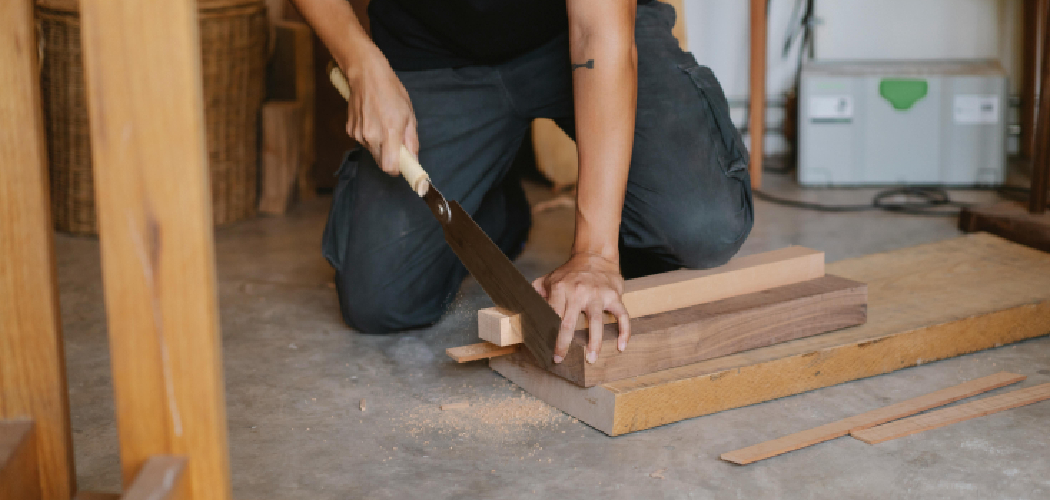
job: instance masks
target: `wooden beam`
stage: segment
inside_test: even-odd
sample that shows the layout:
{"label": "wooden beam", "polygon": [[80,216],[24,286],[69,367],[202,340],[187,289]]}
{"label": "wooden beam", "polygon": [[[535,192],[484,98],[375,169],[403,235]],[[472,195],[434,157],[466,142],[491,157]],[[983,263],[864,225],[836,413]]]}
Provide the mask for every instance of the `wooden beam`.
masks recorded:
{"label": "wooden beam", "polygon": [[30,421],[0,421],[0,500],[38,500],[42,499],[39,465],[36,450],[36,444],[33,438],[34,424]]}
{"label": "wooden beam", "polygon": [[1018,243],[1050,253],[1050,214],[1033,215],[1023,206],[1018,202],[1005,201],[995,204],[963,208],[960,214],[959,229],[965,232],[986,231]]}
{"label": "wooden beam", "polygon": [[765,125],[766,89],[767,24],[767,0],[750,0],[750,88],[748,129],[750,136],[750,175],[753,188],[758,189],[762,186]]}
{"label": "wooden beam", "polygon": [[149,458],[123,496],[122,500],[184,500],[190,498],[187,493],[189,489],[187,480],[184,473],[187,461],[184,457],[159,455]]}
{"label": "wooden beam", "polygon": [[514,345],[502,347],[488,342],[483,342],[464,346],[446,348],[446,354],[458,362],[461,363],[510,354],[518,351],[521,345]]}
{"label": "wooden beam", "polygon": [[988,234],[977,234],[829,264],[827,272],[868,284],[868,321],[864,325],[756,349],[584,389],[533,365],[519,353],[490,359],[490,367],[535,396],[610,435],[619,435],[710,413],[735,408],[1044,335],[1050,331],[1050,255]]}
{"label": "wooden beam", "polygon": [[885,407],[793,434],[722,454],[720,459],[734,463],[744,465],[843,436],[855,431],[865,429],[927,410],[998,388],[1025,380],[1026,376],[1004,372],[1000,372]]}
{"label": "wooden beam", "polygon": [[1022,157],[1031,160],[1033,157],[1034,145],[1035,112],[1037,103],[1039,43],[1039,26],[1038,17],[1040,0],[1023,0],[1022,27],[1022,57],[1021,80],[1020,113],[1020,153]]}
{"label": "wooden beam", "polygon": [[1046,211],[1047,199],[1047,190],[1050,185],[1050,8],[1045,8],[1043,15],[1042,52],[1039,81],[1040,91],[1040,99],[1035,130],[1035,152],[1031,168],[1031,183],[1029,197],[1029,213],[1036,215],[1041,215]]}
{"label": "wooden beam", "polygon": [[260,171],[262,179],[259,197],[259,212],[270,215],[284,215],[292,205],[299,169],[301,165],[301,104],[295,101],[268,101],[261,106],[261,139],[262,163]]}
{"label": "wooden beam", "polygon": [[821,278],[747,294],[636,319],[632,323],[632,336],[626,350],[620,353],[616,347],[619,326],[614,324],[606,325],[601,350],[595,364],[585,362],[585,349],[588,343],[589,332],[585,329],[577,331],[564,361],[550,368],[552,372],[585,387],[645,374],[839,329],[864,323],[866,316],[867,290],[865,284],[833,276],[826,276]]}
{"label": "wooden beam", "polygon": [[230,498],[229,464],[217,302],[211,201],[205,144],[197,6],[193,0],[145,2],[130,0],[84,0],[81,4],[81,41],[85,68],[100,228],[100,242],[123,479],[127,488],[153,455],[180,455],[188,458],[187,472],[191,500],[226,500]]}
{"label": "wooden beam", "polygon": [[[793,246],[764,253],[735,258],[720,267],[704,270],[680,270],[628,280],[625,284],[623,301],[632,319],[790,284],[806,281],[824,276],[824,252],[797,246]],[[502,346],[522,343],[520,317],[498,308],[481,309],[478,314],[479,336],[484,340]],[[577,329],[587,328],[587,323],[582,315],[577,324]],[[611,316],[606,316],[605,323],[615,322]]]}
{"label": "wooden beam", "polygon": [[874,444],[967,420],[1050,399],[1050,382],[985,398],[951,407],[861,430],[851,431],[852,436],[869,444]]}
{"label": "wooden beam", "polygon": [[68,500],[76,489],[69,418],[68,398],[49,203],[46,150],[40,92],[37,42],[32,0],[7,0],[0,3],[0,119],[0,419],[29,418],[35,422],[36,450],[42,481],[41,492],[45,500]]}

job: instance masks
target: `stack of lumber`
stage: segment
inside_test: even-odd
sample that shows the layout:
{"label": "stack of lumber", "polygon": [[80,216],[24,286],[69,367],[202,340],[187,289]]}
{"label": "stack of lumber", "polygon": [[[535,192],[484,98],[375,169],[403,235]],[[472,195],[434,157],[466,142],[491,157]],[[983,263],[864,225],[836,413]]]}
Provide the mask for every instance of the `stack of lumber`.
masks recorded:
{"label": "stack of lumber", "polygon": [[[587,387],[694,363],[704,360],[861,324],[866,318],[867,289],[863,283],[824,274],[824,253],[801,247],[790,247],[765,253],[738,258],[721,267],[707,270],[680,270],[631,280],[626,283],[623,301],[631,316],[632,335],[627,350],[620,352],[616,348],[618,325],[609,317],[604,329],[602,347],[594,364],[585,362],[585,349],[588,339],[585,318],[581,317],[565,361],[552,367],[551,372],[583,387]],[[521,342],[520,317],[493,308],[479,311],[479,336],[497,346],[510,346]]]}
{"label": "stack of lumber", "polygon": [[[867,322],[861,325],[771,345],[583,388],[534,364],[525,351],[490,359],[490,367],[533,395],[608,434],[618,435],[752,404],[1048,334],[1050,330],[1050,255],[988,234],[977,234],[829,264],[829,273],[868,284]],[[496,323],[513,330],[512,319]]]}

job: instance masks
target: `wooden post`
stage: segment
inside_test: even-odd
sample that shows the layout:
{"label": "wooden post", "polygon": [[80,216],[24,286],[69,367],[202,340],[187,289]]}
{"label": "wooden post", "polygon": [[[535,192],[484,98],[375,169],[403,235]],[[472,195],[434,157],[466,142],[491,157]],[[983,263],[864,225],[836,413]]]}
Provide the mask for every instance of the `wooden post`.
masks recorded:
{"label": "wooden post", "polygon": [[765,111],[767,32],[767,21],[766,0],[751,0],[750,5],[750,88],[749,111],[749,131],[751,139],[750,158],[750,174],[753,188],[760,189],[762,184],[765,124]]}
{"label": "wooden post", "polygon": [[146,2],[134,0],[84,0],[81,4],[81,35],[90,117],[104,282],[123,479],[127,488],[150,456],[165,454],[186,456],[190,500],[229,500],[231,491],[217,302],[211,200],[206,157],[197,7],[193,0]]}
{"label": "wooden post", "polygon": [[1048,180],[1050,176],[1050,98],[1047,94],[1050,90],[1050,24],[1046,16],[1050,16],[1050,8],[1043,11],[1043,32],[1041,48],[1042,54],[1040,68],[1040,95],[1039,110],[1036,117],[1035,138],[1036,142],[1031,171],[1031,185],[1028,211],[1036,216],[1042,214],[1046,211]]}
{"label": "wooden post", "polygon": [[271,215],[284,215],[290,207],[299,170],[301,166],[302,145],[301,128],[301,104],[295,101],[271,101],[263,104],[261,111],[261,180],[259,198],[259,213]]}
{"label": "wooden post", "polygon": [[1023,4],[1021,97],[1020,102],[1020,131],[1019,146],[1021,157],[1033,160],[1034,142],[1035,112],[1037,104],[1036,90],[1039,84],[1038,72],[1039,48],[1039,27],[1038,16],[1041,0],[1024,0]]}
{"label": "wooden post", "polygon": [[45,500],[68,500],[75,490],[67,390],[54,258],[48,190],[46,150],[38,75],[39,68],[32,0],[6,0],[0,3],[0,418],[31,418],[36,422],[36,448],[41,479],[40,490]]}

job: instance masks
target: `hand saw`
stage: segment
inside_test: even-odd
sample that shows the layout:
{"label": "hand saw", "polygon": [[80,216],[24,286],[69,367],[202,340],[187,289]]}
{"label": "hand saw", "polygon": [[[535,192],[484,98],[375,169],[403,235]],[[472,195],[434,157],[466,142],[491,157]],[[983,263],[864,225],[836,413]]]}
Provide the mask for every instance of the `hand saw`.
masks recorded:
{"label": "hand saw", "polygon": [[[497,306],[521,315],[524,344],[538,362],[549,370],[553,362],[552,357],[561,319],[542,296],[538,293],[503,253],[456,201],[447,201],[435,186],[431,184],[429,176],[407,148],[402,145],[399,154],[399,170],[410,186],[425,202],[441,226],[447,243]],[[350,98],[349,85],[339,66],[330,61],[328,71],[332,83],[346,100]]]}

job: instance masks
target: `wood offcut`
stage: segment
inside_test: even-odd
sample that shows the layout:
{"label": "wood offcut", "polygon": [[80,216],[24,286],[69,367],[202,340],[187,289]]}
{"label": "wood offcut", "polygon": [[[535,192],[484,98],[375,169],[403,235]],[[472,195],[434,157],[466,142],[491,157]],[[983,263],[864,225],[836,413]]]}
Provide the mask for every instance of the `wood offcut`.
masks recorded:
{"label": "wood offcut", "polygon": [[[632,319],[781,286],[824,277],[824,253],[807,248],[794,246],[767,252],[733,259],[723,266],[706,270],[680,270],[628,280],[622,298],[624,304]],[[522,343],[521,317],[498,308],[481,309],[478,314],[479,335],[482,339],[497,345],[503,346]],[[576,329],[586,328],[587,324],[582,314]],[[608,325],[616,320],[607,314],[604,321]]]}
{"label": "wood offcut", "polygon": [[985,398],[951,407],[861,430],[851,431],[853,437],[870,444],[874,444],[967,420],[1031,404],[1050,399],[1050,383],[1043,384]]}
{"label": "wood offcut", "polygon": [[978,234],[837,262],[828,266],[829,273],[868,284],[868,322],[858,326],[738,353],[649,374],[583,388],[535,366],[519,353],[490,359],[490,367],[536,397],[612,436],[769,400],[1044,335],[1050,331],[1050,255],[991,235]]}
{"label": "wood offcut", "polygon": [[585,351],[589,334],[587,330],[577,330],[564,362],[553,366],[552,372],[584,387],[654,372],[700,361],[860,324],[866,320],[867,290],[865,284],[834,276],[825,277],[724,299],[632,320],[632,335],[626,350],[622,353],[616,349],[618,328],[614,323],[605,326],[601,350],[594,364],[585,362]]}
{"label": "wood offcut", "polygon": [[817,427],[722,454],[720,458],[733,463],[744,465],[843,436],[847,434],[918,413],[934,407],[940,406],[984,392],[1025,380],[1026,376],[1005,372],[1001,372],[891,405]]}
{"label": "wood offcut", "polygon": [[464,363],[472,361],[510,354],[518,351],[521,345],[502,346],[498,346],[488,342],[482,342],[469,345],[449,348],[446,349],[446,354],[459,363]]}

